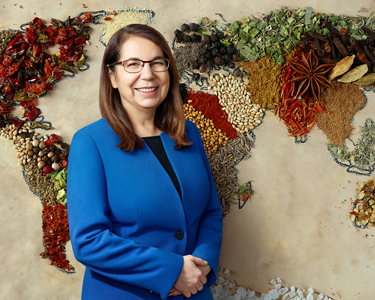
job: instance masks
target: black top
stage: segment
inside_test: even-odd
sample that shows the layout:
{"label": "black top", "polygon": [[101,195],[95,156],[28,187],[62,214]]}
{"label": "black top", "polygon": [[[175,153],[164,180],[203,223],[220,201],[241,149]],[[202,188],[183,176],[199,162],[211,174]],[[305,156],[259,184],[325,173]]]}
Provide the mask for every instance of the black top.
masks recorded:
{"label": "black top", "polygon": [[160,136],[152,136],[150,137],[143,137],[143,139],[147,144],[159,161],[166,171],[170,177],[181,199],[182,195],[181,188],[175,173],[167,156]]}

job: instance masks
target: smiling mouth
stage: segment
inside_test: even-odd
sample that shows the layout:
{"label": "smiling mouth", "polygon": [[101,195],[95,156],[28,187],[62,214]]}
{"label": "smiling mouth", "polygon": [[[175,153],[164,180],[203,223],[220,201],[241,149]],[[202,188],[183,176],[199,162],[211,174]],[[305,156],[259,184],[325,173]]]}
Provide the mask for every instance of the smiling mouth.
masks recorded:
{"label": "smiling mouth", "polygon": [[136,88],[137,91],[142,92],[152,92],[156,90],[158,88],[154,87],[152,88]]}

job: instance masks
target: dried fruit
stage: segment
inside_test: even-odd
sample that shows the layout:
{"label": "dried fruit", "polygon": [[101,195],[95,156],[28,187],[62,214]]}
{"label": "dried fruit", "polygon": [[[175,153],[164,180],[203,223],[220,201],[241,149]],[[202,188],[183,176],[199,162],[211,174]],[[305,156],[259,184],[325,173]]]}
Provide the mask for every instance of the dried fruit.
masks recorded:
{"label": "dried fruit", "polygon": [[49,136],[49,140],[53,143],[58,143],[59,139],[57,135],[56,134],[52,134]]}
{"label": "dried fruit", "polygon": [[48,174],[52,172],[53,170],[51,166],[47,165],[43,167],[43,172],[44,174]]}

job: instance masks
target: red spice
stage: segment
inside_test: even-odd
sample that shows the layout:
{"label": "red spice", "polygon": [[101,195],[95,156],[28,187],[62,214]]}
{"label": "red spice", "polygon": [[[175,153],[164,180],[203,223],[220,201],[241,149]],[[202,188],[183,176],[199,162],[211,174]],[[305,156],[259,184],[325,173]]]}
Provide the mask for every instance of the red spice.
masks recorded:
{"label": "red spice", "polygon": [[227,120],[228,114],[224,111],[219,103],[219,98],[215,95],[210,95],[206,93],[200,92],[196,93],[192,91],[188,91],[188,95],[186,99],[188,100],[192,100],[191,105],[197,110],[202,111],[202,112],[206,118],[211,119],[214,123],[217,129],[221,129],[228,137],[228,138],[233,139],[237,137],[237,131],[233,128],[231,123]]}
{"label": "red spice", "polygon": [[[319,114],[324,113],[328,111],[325,103],[321,103],[312,97],[307,95],[297,98],[294,96],[295,88],[295,82],[288,82],[296,73],[289,64],[287,64],[284,71],[284,84],[281,90],[281,97],[274,113],[283,120],[286,125],[291,136],[303,137],[311,131],[316,123]],[[301,57],[297,56],[292,62],[301,62]]]}
{"label": "red spice", "polygon": [[43,239],[45,247],[45,251],[40,255],[45,259],[48,255],[50,260],[50,264],[54,265],[64,271],[69,272],[74,272],[74,268],[66,258],[65,249],[66,242],[70,240],[68,219],[67,212],[67,207],[59,203],[52,205],[46,202],[43,202],[43,226],[42,224],[43,232]]}

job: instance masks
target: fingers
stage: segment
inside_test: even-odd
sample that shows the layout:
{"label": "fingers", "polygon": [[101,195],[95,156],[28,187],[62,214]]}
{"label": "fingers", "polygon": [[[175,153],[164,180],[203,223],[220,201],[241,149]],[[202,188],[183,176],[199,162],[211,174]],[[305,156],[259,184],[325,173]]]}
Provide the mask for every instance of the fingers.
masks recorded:
{"label": "fingers", "polygon": [[209,263],[208,262],[200,258],[193,256],[190,257],[190,258],[192,262],[193,262],[198,266],[205,266]]}
{"label": "fingers", "polygon": [[182,294],[182,293],[175,288],[173,287],[170,292],[169,295],[170,296],[176,296]]}
{"label": "fingers", "polygon": [[[188,298],[195,294],[199,291],[203,289],[203,285],[207,282],[206,273],[208,273],[210,268],[207,262],[200,258],[188,255],[183,257],[184,261],[180,274],[175,283],[173,287],[179,292]],[[172,289],[169,295],[175,295],[175,291]]]}

